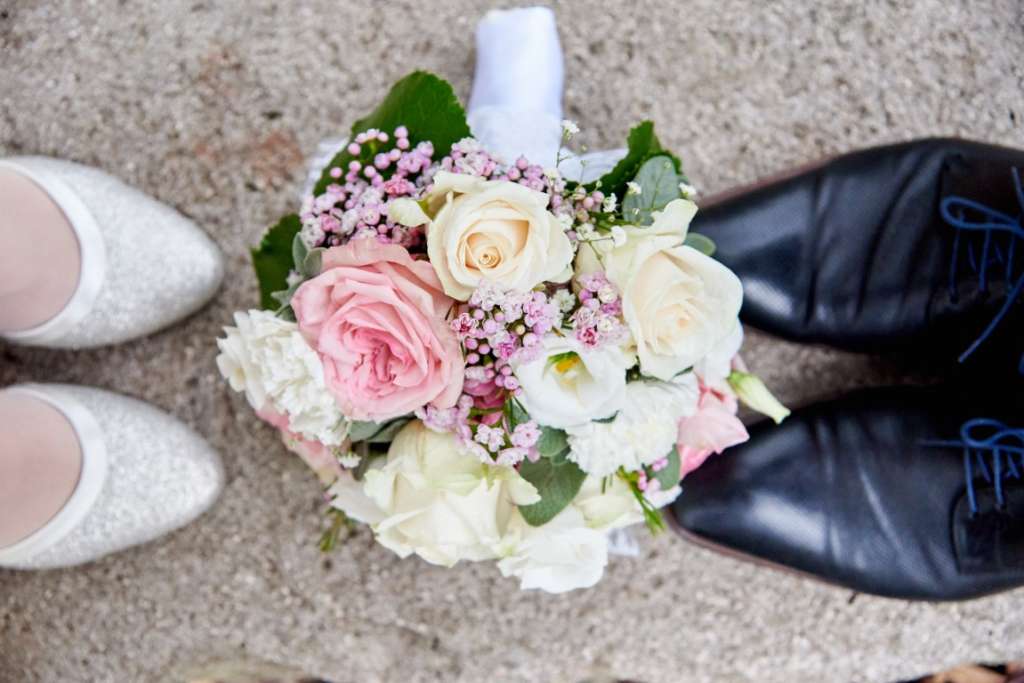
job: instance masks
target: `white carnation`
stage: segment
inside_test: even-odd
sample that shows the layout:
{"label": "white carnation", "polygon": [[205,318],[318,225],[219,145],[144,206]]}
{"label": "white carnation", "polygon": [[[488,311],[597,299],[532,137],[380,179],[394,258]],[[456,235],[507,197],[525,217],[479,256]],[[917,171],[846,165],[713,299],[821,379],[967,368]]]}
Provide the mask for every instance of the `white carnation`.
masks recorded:
{"label": "white carnation", "polygon": [[267,311],[252,310],[235,314],[236,327],[225,328],[226,337],[216,340],[221,351],[217,358],[218,368],[234,390],[245,393],[250,404],[258,411],[269,408],[288,416],[290,430],[328,446],[341,445],[345,434],[345,421],[333,398],[326,388],[322,365],[318,356],[302,337],[296,324],[279,318]]}
{"label": "white carnation", "polygon": [[610,475],[622,467],[627,471],[634,471],[667,455],[676,443],[679,420],[696,412],[699,395],[698,382],[693,373],[687,373],[668,382],[656,381],[638,381],[627,384],[621,410],[611,422],[592,422],[568,428],[570,451],[568,458],[578,464],[583,471],[599,477]]}

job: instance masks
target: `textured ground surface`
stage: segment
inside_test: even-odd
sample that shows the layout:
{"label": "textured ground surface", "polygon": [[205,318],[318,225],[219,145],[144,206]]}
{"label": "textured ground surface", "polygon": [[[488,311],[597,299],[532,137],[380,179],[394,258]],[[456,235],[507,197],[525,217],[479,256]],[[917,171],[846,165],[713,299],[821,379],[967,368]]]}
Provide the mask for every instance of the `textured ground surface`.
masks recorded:
{"label": "textured ground surface", "polygon": [[[415,560],[400,561],[361,532],[343,550],[325,558],[313,546],[320,522],[314,481],[217,379],[212,339],[234,311],[257,301],[245,252],[271,220],[292,207],[306,157],[320,138],[344,128],[379,99],[390,82],[417,66],[435,70],[467,96],[472,72],[471,29],[489,2],[178,2],[0,0],[0,154],[41,152],[105,168],[195,218],[229,255],[230,279],[216,303],[174,330],[120,348],[71,354],[0,347],[0,383],[53,379],[102,386],[152,401],[197,428],[223,453],[230,479],[222,501],[196,524],[161,541],[78,570],[28,574],[0,572],[0,681],[154,681],[182,661],[248,657],[291,662],[342,681],[576,681],[595,668],[655,683],[718,681],[886,681],[970,659],[1001,660],[1024,653],[1024,591],[959,605],[921,605],[858,596],[712,555],[666,535],[643,543],[642,561],[616,559],[598,589],[557,597],[520,593],[490,565],[442,571]],[[567,109],[595,148],[620,142],[631,121],[654,117],[665,141],[683,154],[691,178],[711,192],[806,159],[870,143],[938,133],[1023,145],[1024,21],[1019,0],[940,0],[839,2],[690,0],[677,2],[563,3],[556,5],[567,55]],[[800,404],[858,385],[900,381],[898,373],[870,359],[793,346],[751,335],[747,356],[787,401]]]}

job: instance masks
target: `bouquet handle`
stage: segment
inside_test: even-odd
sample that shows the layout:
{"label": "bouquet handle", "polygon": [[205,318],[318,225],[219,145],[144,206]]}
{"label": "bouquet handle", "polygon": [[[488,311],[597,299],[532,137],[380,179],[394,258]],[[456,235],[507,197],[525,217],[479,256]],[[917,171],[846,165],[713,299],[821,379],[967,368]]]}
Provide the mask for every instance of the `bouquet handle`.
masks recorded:
{"label": "bouquet handle", "polygon": [[467,117],[474,134],[485,147],[508,161],[513,161],[521,155],[544,166],[555,167],[562,134],[561,128],[564,75],[563,57],[553,12],[544,6],[506,10],[492,10],[479,22],[476,34],[476,68]]}

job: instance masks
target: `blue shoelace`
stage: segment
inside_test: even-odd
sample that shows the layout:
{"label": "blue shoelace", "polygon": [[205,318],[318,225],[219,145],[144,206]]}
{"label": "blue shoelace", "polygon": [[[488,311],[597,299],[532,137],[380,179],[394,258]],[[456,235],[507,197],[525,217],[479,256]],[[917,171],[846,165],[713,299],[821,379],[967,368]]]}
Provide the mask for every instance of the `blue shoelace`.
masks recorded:
{"label": "blue shoelace", "polygon": [[971,514],[976,515],[978,510],[975,482],[980,479],[993,486],[997,506],[1001,508],[1005,505],[1004,482],[1014,479],[1021,480],[1024,475],[1024,429],[1009,427],[997,420],[985,418],[975,418],[964,423],[960,430],[960,440],[928,440],[921,443],[926,447],[962,448],[964,473],[967,484],[967,493]]}
{"label": "blue shoelace", "polygon": [[[950,296],[955,301],[958,295],[956,277],[961,254],[961,246],[965,246],[968,264],[979,279],[979,287],[983,293],[987,293],[991,276],[990,265],[1003,266],[1009,291],[1000,310],[982,333],[958,359],[962,364],[983,343],[989,338],[1024,291],[1024,269],[1020,262],[1024,261],[1024,254],[1014,253],[1024,250],[1024,188],[1017,168],[1011,169],[1017,200],[1022,212],[1014,217],[972,200],[959,196],[948,196],[941,201],[940,210],[943,220],[956,229],[950,269]],[[976,253],[976,241],[969,238],[980,233],[983,237],[980,254]],[[1017,367],[1020,374],[1024,374],[1024,354]],[[999,240],[1003,236],[1008,236],[1007,240]]]}

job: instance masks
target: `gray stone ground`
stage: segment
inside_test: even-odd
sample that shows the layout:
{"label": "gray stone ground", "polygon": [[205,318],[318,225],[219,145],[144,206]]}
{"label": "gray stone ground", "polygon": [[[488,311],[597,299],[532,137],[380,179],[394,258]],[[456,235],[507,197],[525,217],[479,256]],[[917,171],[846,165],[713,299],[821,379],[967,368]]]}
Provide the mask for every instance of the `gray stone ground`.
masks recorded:
{"label": "gray stone ground", "polygon": [[[178,208],[205,227],[229,257],[229,279],[213,305],[173,330],[118,348],[70,354],[0,346],[0,385],[27,380],[79,381],[141,397],[168,410],[203,433],[223,454],[230,480],[220,504],[196,524],[156,543],[75,570],[34,573],[0,572],[0,681],[171,681],[168,671],[182,662],[251,657],[295,664],[342,681],[574,681],[597,669],[648,681],[887,681],[970,659],[999,660],[1024,654],[1024,592],[953,605],[914,604],[859,596],[713,555],[667,535],[643,543],[642,560],[617,559],[598,588],[559,597],[520,592],[488,564],[443,571],[413,559],[400,561],[360,531],[342,550],[323,558],[314,547],[321,521],[313,478],[221,383],[215,371],[213,338],[234,311],[257,301],[246,253],[270,221],[293,206],[307,156],[321,137],[337,132],[377,102],[392,81],[416,67],[444,74],[467,96],[472,72],[472,28],[490,2],[178,1],[152,2],[0,0],[0,154],[41,153],[98,165]],[[565,102],[593,148],[618,144],[632,121],[651,116],[701,187],[714,192],[806,159],[863,145],[940,133],[1022,146],[1024,17],[1019,0],[943,0],[839,2],[689,0],[685,2],[557,3],[570,80]],[[747,357],[786,400],[798,405],[859,385],[906,380],[878,361],[751,336]]]}

